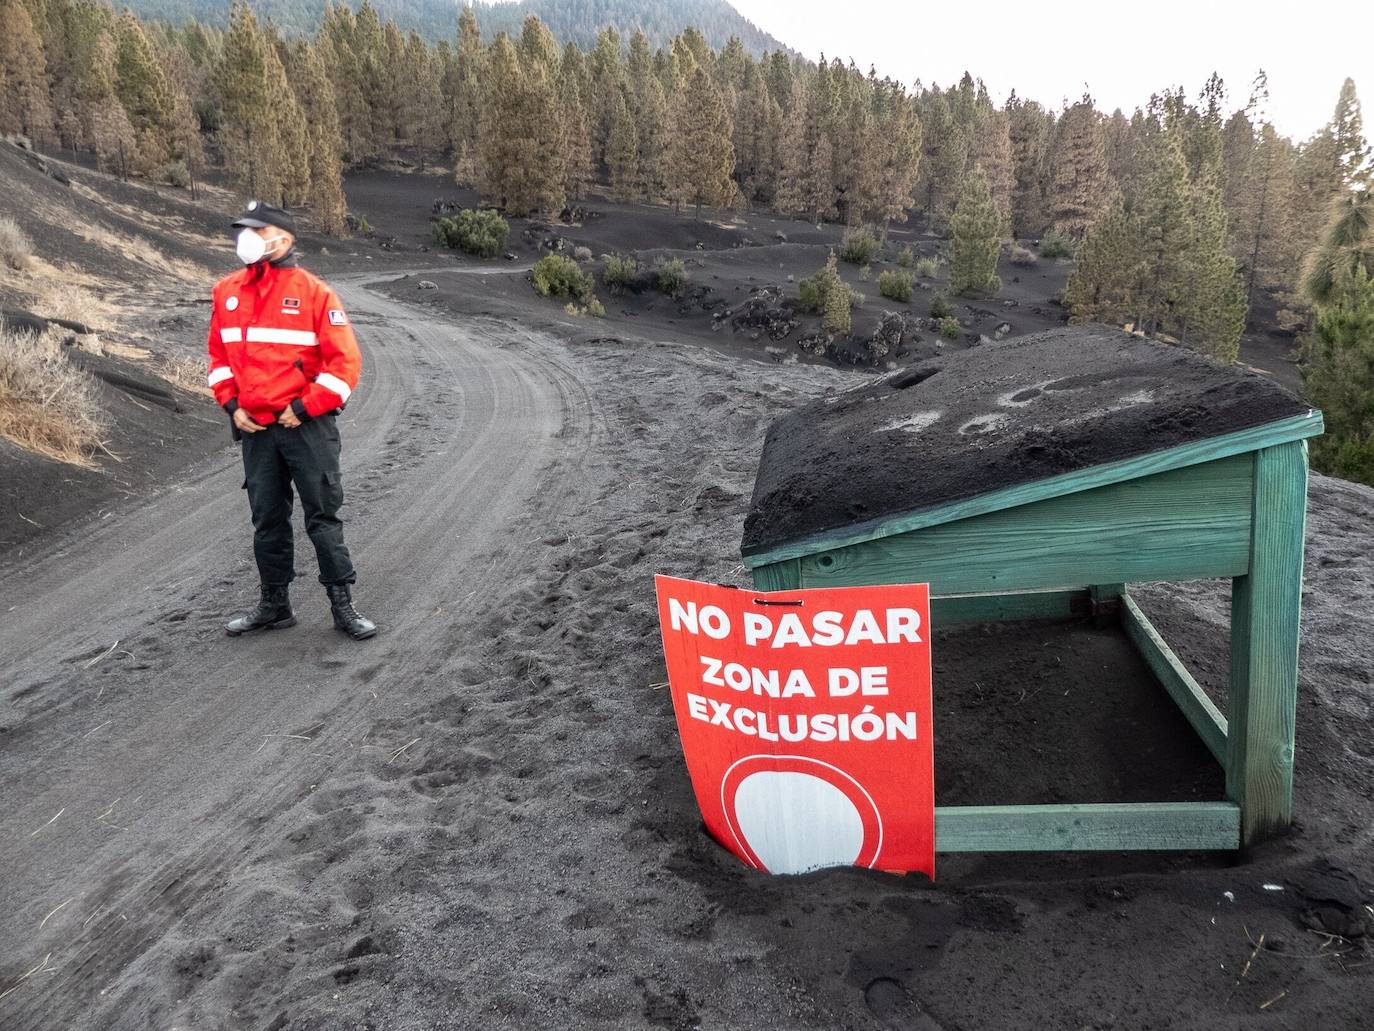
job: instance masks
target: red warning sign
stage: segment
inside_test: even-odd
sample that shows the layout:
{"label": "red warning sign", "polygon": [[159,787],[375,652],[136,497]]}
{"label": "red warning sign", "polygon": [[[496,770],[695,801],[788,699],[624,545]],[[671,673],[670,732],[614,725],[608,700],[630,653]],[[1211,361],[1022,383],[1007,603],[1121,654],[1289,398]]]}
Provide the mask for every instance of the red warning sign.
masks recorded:
{"label": "red warning sign", "polygon": [[934,877],[934,799],[928,585],[878,586],[765,593],[659,576],[656,582],[662,635],[670,686],[687,767],[708,832],[750,866],[776,873],[800,873],[829,866],[856,865],[890,871],[918,871]]}

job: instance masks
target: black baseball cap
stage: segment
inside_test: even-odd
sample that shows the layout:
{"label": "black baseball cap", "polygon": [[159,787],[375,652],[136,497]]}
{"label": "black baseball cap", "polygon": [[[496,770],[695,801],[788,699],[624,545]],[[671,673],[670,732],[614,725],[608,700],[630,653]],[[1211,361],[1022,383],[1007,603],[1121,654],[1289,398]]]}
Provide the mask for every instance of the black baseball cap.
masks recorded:
{"label": "black baseball cap", "polygon": [[294,219],[287,211],[258,200],[249,200],[243,214],[231,224],[233,228],[265,228],[270,226],[284,230],[293,236],[297,235]]}

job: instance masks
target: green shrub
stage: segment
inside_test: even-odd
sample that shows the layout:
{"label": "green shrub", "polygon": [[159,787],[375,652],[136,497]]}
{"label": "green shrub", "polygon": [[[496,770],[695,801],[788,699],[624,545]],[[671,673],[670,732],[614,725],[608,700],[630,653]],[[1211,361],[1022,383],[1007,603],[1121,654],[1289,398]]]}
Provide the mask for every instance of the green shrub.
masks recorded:
{"label": "green shrub", "polygon": [[1019,245],[1014,244],[1010,247],[1009,254],[1009,258],[1012,263],[1021,267],[1032,267],[1036,265],[1038,259],[1036,253]]}
{"label": "green shrub", "polygon": [[169,185],[182,189],[189,188],[191,181],[189,169],[184,161],[178,160],[165,165],[159,170],[158,175],[161,180]]}
{"label": "green shrub", "polygon": [[912,294],[913,286],[913,277],[910,272],[900,269],[894,269],[881,272],[878,282],[880,295],[902,303],[909,302]]}
{"label": "green shrub", "polygon": [[434,227],[434,239],[437,244],[483,258],[495,257],[505,250],[509,234],[509,223],[495,210],[464,209],[453,218],[439,218]]}
{"label": "green shrub", "polygon": [[871,276],[871,265],[865,264],[859,268],[859,278],[861,282],[868,282]]}
{"label": "green shrub", "polygon": [[934,278],[939,272],[942,263],[938,257],[924,257],[915,262],[915,272],[918,277],[925,279]]}
{"label": "green shrub", "polygon": [[608,289],[617,294],[621,292],[625,286],[634,281],[638,274],[639,268],[637,260],[632,257],[609,254],[603,256],[603,263],[602,280]]}
{"label": "green shrub", "polygon": [[936,293],[932,298],[930,304],[930,316],[937,320],[947,318],[953,316],[953,308],[943,294]]}
{"label": "green shrub", "polygon": [[604,306],[598,297],[592,296],[587,304],[586,310],[595,317],[601,318],[605,316],[605,311]]}
{"label": "green shrub", "polygon": [[582,305],[588,304],[593,297],[594,281],[591,275],[583,271],[574,259],[556,254],[550,254],[538,260],[532,268],[533,285],[541,295],[570,299]]}
{"label": "green shrub", "polygon": [[961,331],[961,327],[957,319],[952,316],[947,316],[939,319],[937,325],[937,330],[940,336],[944,338],[953,340],[958,338]]}
{"label": "green shrub", "polygon": [[687,275],[684,261],[680,259],[672,259],[661,264],[657,271],[657,281],[659,290],[663,293],[674,298],[681,296],[687,282]]}
{"label": "green shrub", "polygon": [[915,264],[915,257],[914,252],[911,246],[907,245],[898,253],[897,262],[900,267],[909,269]]}
{"label": "green shrub", "polygon": [[869,227],[861,227],[847,231],[843,238],[840,254],[841,260],[858,265],[866,265],[881,254],[881,245]]}
{"label": "green shrub", "polygon": [[1046,232],[1041,241],[1039,249],[1040,256],[1049,259],[1072,258],[1077,253],[1073,240],[1056,229],[1052,228]]}

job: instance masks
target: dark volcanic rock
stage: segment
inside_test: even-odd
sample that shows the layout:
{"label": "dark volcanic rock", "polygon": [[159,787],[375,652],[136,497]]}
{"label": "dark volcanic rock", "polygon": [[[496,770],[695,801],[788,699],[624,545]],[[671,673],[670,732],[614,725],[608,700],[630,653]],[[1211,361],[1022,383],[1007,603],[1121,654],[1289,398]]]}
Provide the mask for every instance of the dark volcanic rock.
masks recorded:
{"label": "dark volcanic rock", "polygon": [[733,330],[756,338],[762,334],[775,341],[787,339],[800,324],[793,304],[781,301],[781,290],[772,286],[759,289],[748,299],[722,313],[720,317],[721,322],[728,319]]}
{"label": "dark volcanic rock", "polygon": [[1219,364],[1193,352],[1102,327],[1071,327],[1003,341],[940,357],[792,412],[769,427],[742,542],[745,553],[762,551],[797,538],[875,518],[940,505],[1075,470],[1143,454],[1309,412],[1305,401],[1257,374]]}

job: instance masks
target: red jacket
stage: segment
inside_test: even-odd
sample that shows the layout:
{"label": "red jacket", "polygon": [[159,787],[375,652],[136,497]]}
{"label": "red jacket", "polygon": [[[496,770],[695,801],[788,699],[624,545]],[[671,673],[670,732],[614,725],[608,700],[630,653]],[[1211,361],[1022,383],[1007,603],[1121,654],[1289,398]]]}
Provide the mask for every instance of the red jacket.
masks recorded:
{"label": "red jacket", "polygon": [[241,406],[258,424],[269,425],[298,398],[297,413],[315,417],[342,407],[358,383],[362,359],[350,324],[336,293],[315,276],[289,262],[275,265],[262,262],[224,277],[213,290],[213,308],[209,331],[209,382],[218,403],[231,413]]}

